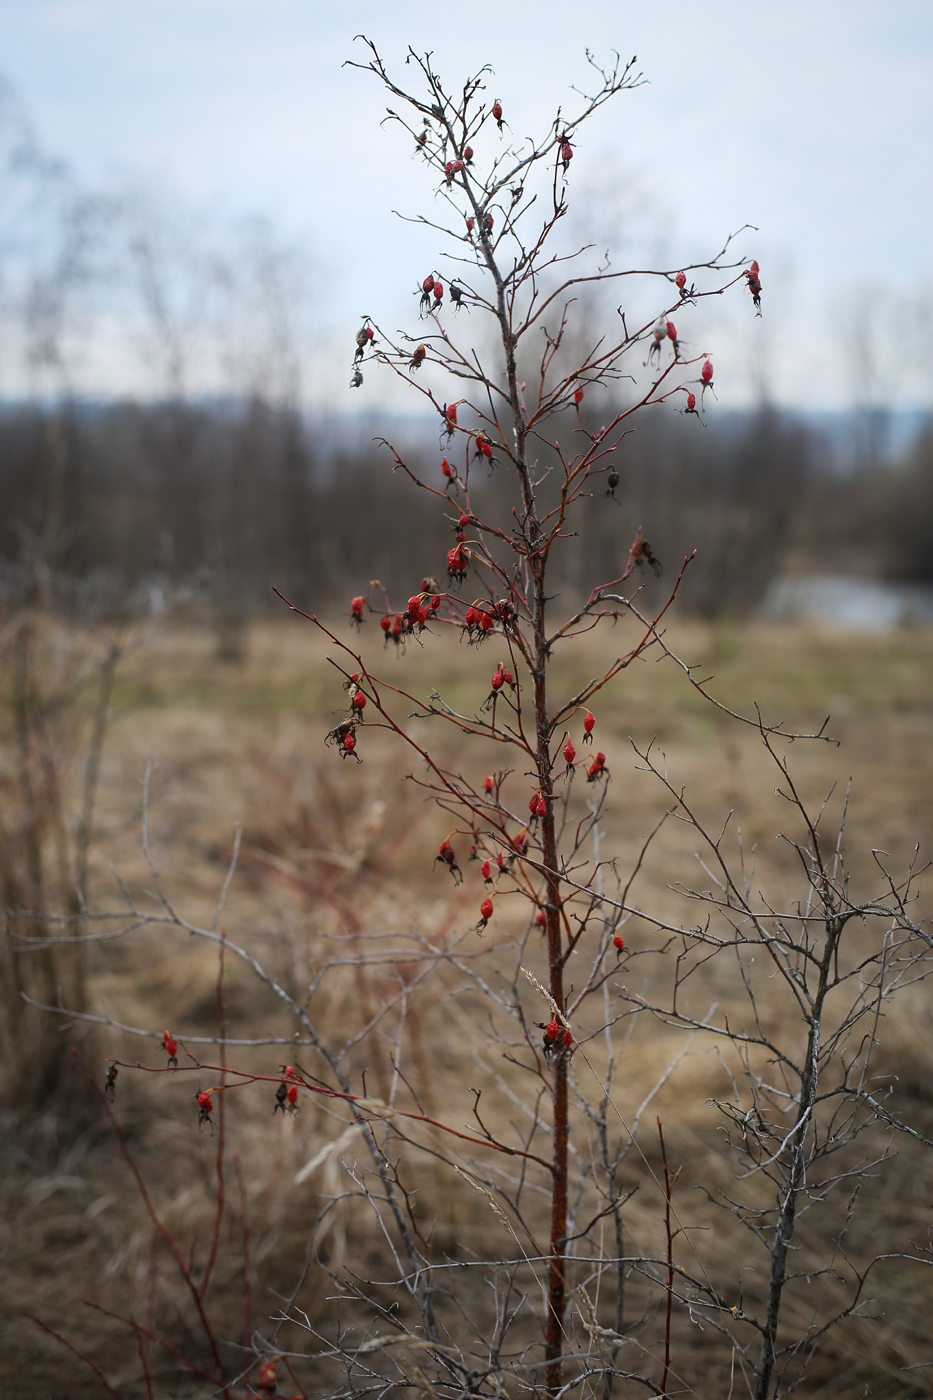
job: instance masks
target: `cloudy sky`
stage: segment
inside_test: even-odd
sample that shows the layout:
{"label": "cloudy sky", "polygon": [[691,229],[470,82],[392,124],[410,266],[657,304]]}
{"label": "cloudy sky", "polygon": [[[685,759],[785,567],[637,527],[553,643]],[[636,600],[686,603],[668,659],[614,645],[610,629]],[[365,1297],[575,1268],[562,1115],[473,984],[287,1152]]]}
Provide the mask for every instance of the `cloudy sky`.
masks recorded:
{"label": "cloudy sky", "polygon": [[[433,186],[405,140],[378,125],[386,104],[376,82],[342,63],[365,55],[353,36],[362,30],[401,77],[407,44],[430,50],[449,87],[486,61],[516,134],[542,131],[588,77],[584,53],[636,55],[648,84],[620,97],[593,122],[573,161],[570,197],[574,228],[614,247],[618,259],[656,254],[672,266],[710,254],[742,223],[758,226],[739,249],[761,263],[765,316],[757,322],[745,304],[703,312],[702,340],[717,356],[717,384],[726,403],[740,404],[764,392],[779,402],[846,407],[867,395],[905,405],[933,406],[930,269],[933,188],[933,5],[927,0],[784,0],[781,4],[731,0],[577,0],[573,5],[489,0],[454,5],[368,0],[340,6],[315,0],[5,0],[0,9],[0,68],[24,105],[45,149],[63,157],[82,183],[103,189],[131,186],[184,209],[192,223],[232,228],[247,215],[263,215],[310,268],[304,395],[350,396],[333,337],[352,338],[362,311],[397,326],[411,316],[410,286],[425,265],[438,264],[430,240],[393,218],[391,210],[432,212]],[[91,376],[134,377],[103,354]]]}

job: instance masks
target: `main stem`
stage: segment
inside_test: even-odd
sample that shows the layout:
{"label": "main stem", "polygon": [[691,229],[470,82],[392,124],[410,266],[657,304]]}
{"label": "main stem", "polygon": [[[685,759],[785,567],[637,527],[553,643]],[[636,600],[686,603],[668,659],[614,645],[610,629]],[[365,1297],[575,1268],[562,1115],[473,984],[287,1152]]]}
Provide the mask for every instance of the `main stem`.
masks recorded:
{"label": "main stem", "polygon": [[[547,694],[546,574],[548,551],[543,530],[537,517],[535,497],[525,453],[526,435],[515,357],[516,343],[507,306],[505,284],[486,238],[481,239],[486,264],[496,284],[497,310],[504,352],[514,440],[514,457],[522,492],[525,534],[532,585],[529,601],[533,634],[534,667],[532,675],[536,735],[535,756],[539,788],[547,809],[542,821],[542,858],[545,871],[546,895],[545,905],[550,995],[561,1013],[564,1009],[563,968],[560,903]],[[554,1396],[561,1390],[566,1298],[565,1250],[566,1246],[568,1165],[568,1132],[567,1054],[561,1047],[553,1058],[552,1116],[552,1185],[545,1344],[547,1395]]]}

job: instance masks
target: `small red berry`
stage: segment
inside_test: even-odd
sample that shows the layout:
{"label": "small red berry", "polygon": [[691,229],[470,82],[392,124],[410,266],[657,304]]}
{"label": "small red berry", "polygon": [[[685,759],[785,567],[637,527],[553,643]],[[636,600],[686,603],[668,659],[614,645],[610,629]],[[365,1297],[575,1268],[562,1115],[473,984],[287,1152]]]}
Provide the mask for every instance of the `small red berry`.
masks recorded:
{"label": "small red berry", "polygon": [[463,151],[463,160],[468,163],[473,159],[473,149],[468,144]]}
{"label": "small red berry", "polygon": [[466,224],[468,233],[472,233],[474,225],[474,217],[469,215],[466,219]]}
{"label": "small red berry", "polygon": [[483,612],[481,616],[480,625],[482,632],[488,632],[494,625],[495,620],[491,614]]}
{"label": "small red berry", "polygon": [[500,870],[504,867],[504,858],[503,854],[500,850],[496,856],[496,863]]}
{"label": "small red berry", "polygon": [[432,612],[436,612],[440,608],[442,601],[442,596],[436,595],[431,598],[430,609]]}
{"label": "small red berry", "polygon": [[693,392],[689,392],[687,398],[687,412],[696,412],[696,397]]}
{"label": "small red berry", "polygon": [[480,912],[482,916],[483,923],[486,923],[492,917],[494,908],[492,900],[487,896],[483,901],[480,907]]}
{"label": "small red berry", "polygon": [[569,1048],[572,1043],[572,1032],[568,1029],[564,1031],[563,1038],[563,1043],[565,1048]]}
{"label": "small red berry", "polygon": [[686,284],[686,277],[684,271],[679,271],[675,278],[675,283],[682,295]]}
{"label": "small red berry", "polygon": [[491,868],[489,860],[484,860],[482,864],[481,871],[484,880],[489,880]]}
{"label": "small red berry", "polygon": [[175,1062],[177,1066],[177,1042],[166,1029],[163,1033],[164,1048],[170,1063]]}
{"label": "small red berry", "polygon": [[578,387],[575,391],[573,396],[575,405],[578,405],[584,400],[584,390]]}
{"label": "small red berry", "polygon": [[538,926],[543,928],[546,924],[546,915],[544,910],[539,909],[536,914],[534,922]]}
{"label": "small red berry", "polygon": [[537,815],[537,810],[539,795],[536,791],[531,797],[528,804],[530,813],[534,816]]}
{"label": "small red berry", "polygon": [[352,754],[356,746],[356,740],[354,735],[350,732],[343,740],[343,747],[346,752]]}
{"label": "small red berry", "polygon": [[497,98],[492,107],[492,113],[495,119],[499,123],[501,123],[502,115],[502,106]]}
{"label": "small red berry", "polygon": [[380,628],[387,634],[392,624],[392,620],[390,616],[386,615],[380,619]]}
{"label": "small red berry", "polygon": [[501,689],[504,681],[504,674],[502,669],[500,666],[493,675],[491,681],[492,690],[496,692]]}
{"label": "small red berry", "polygon": [[456,474],[456,470],[449,463],[446,457],[442,460],[441,466],[442,474],[448,478],[453,478]]}
{"label": "small red berry", "polygon": [[536,810],[535,808],[536,815],[542,817],[546,815],[547,807],[544,797],[539,795],[537,799]]}
{"label": "small red berry", "polygon": [[494,792],[494,780],[492,776],[487,776],[484,780],[484,789],[487,794]]}
{"label": "small red berry", "polygon": [[583,726],[584,730],[587,735],[591,734],[595,725],[595,718],[590,711],[586,711],[583,722]]}
{"label": "small red berry", "polygon": [[436,300],[442,300],[444,293],[444,289],[443,284],[439,281],[435,281],[433,285],[433,293]]}
{"label": "small red berry", "polygon": [[459,582],[465,577],[470,557],[470,553],[461,542],[447,552],[447,561],[448,573],[451,578]]}
{"label": "small red berry", "polygon": [[712,385],[713,379],[713,368],[711,360],[707,358],[701,370],[701,376],[704,386]]}
{"label": "small red berry", "polygon": [[561,158],[565,171],[573,155],[573,151],[571,145],[565,140],[561,146]]}
{"label": "small red berry", "polygon": [[574,745],[572,739],[568,737],[563,747],[563,755],[568,765],[573,765],[576,755],[576,750]]}
{"label": "small red berry", "polygon": [[613,938],[613,946],[621,953],[624,949],[624,939],[619,935],[615,935]]}
{"label": "small red berry", "polygon": [[453,162],[452,169],[452,174],[458,174],[462,171],[463,167],[463,160],[458,159]]}
{"label": "small red berry", "polygon": [[364,618],[365,599],[361,596],[355,596],[351,601],[350,618],[351,622],[358,625],[363,623]]}
{"label": "small red berry", "polygon": [[509,668],[502,668],[502,672],[504,683],[512,687],[514,684],[514,680],[512,672]]}
{"label": "small red berry", "polygon": [[422,281],[423,292],[430,294],[433,290],[434,282],[434,274],[432,273]]}
{"label": "small red berry", "polygon": [[548,1024],[545,1032],[549,1040],[553,1041],[557,1039],[560,1033],[560,1027],[558,1022],[556,1019],[552,1019]]}
{"label": "small red berry", "polygon": [[293,1084],[288,1087],[287,1094],[288,1104],[293,1107],[297,1104],[298,1093],[298,1089],[297,1085]]}
{"label": "small red berry", "polygon": [[367,702],[367,698],[363,692],[359,690],[357,690],[352,699],[352,703],[355,708],[361,711],[364,709]]}
{"label": "small red berry", "polygon": [[593,758],[588,769],[588,781],[593,781],[603,773],[605,764],[605,754],[600,751]]}

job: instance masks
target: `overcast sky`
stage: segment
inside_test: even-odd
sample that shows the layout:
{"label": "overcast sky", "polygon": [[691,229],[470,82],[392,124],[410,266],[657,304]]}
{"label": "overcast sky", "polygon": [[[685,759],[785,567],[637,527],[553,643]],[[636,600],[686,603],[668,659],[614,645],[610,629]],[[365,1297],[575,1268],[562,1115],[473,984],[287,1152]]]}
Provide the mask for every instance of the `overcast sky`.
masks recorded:
{"label": "overcast sky", "polygon": [[363,310],[395,326],[411,315],[410,285],[424,263],[437,264],[429,241],[392,218],[391,209],[432,211],[433,187],[399,135],[378,126],[386,102],[375,81],[341,64],[363,55],[354,33],[372,36],[389,65],[402,75],[406,45],[430,50],[450,87],[486,61],[515,133],[540,132],[587,78],[584,50],[637,58],[649,84],[621,96],[594,121],[573,162],[569,201],[577,226],[624,251],[651,247],[675,265],[713,252],[725,234],[747,222],[759,227],[740,247],[762,264],[764,318],[754,321],[747,304],[710,314],[701,334],[717,357],[717,387],[727,405],[743,403],[763,391],[780,402],[847,407],[866,393],[904,404],[933,405],[930,272],[933,213],[933,4],[925,0],[786,0],[781,3],[681,0],[476,1],[467,5],[377,0],[338,5],[311,0],[5,0],[0,7],[0,68],[23,99],[45,148],[66,158],[81,181],[106,187],[129,182],[168,192],[205,220],[234,222],[248,212],[265,215],[311,259],[317,356],[308,358],[305,395],[352,398],[329,338],[339,332],[350,344]]}

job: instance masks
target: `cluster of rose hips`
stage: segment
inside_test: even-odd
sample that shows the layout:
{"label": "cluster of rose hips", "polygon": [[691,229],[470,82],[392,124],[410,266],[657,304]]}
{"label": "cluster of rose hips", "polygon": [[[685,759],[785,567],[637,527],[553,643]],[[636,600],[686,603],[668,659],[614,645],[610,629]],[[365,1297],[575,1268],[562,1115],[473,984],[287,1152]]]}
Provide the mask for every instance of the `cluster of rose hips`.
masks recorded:
{"label": "cluster of rose hips", "polygon": [[[359,755],[355,752],[357,744],[355,733],[356,723],[353,719],[342,719],[338,725],[325,736],[325,744],[335,743],[342,758],[354,757],[357,762],[361,762]],[[358,715],[362,707],[355,707],[356,712]],[[363,699],[365,704],[365,695]]]}
{"label": "cluster of rose hips", "polygon": [[290,1115],[297,1112],[298,1086],[294,1067],[283,1064],[280,1068],[284,1077],[276,1089],[273,1115],[281,1109],[283,1116],[286,1112]]}
{"label": "cluster of rose hips", "polygon": [[442,304],[444,295],[444,288],[442,283],[433,272],[422,280],[420,292],[422,312],[431,311],[436,312]]}
{"label": "cluster of rose hips", "polygon": [[470,549],[461,541],[447,552],[447,569],[449,579],[458,585],[462,584],[467,572],[472,553]]}
{"label": "cluster of rose hips", "polygon": [[567,1027],[563,1029],[555,1016],[546,1026],[543,1044],[545,1057],[549,1059],[551,1054],[561,1050],[566,1054],[572,1046],[573,1038],[571,1031]]}
{"label": "cluster of rose hips", "polygon": [[500,662],[497,666],[491,678],[491,688],[490,693],[485,702],[483,708],[487,708],[494,703],[498,696],[506,685],[514,695],[516,687],[516,681],[511,669]]}
{"label": "cluster of rose hips", "polygon": [[486,438],[484,434],[479,434],[475,439],[475,447],[474,460],[484,458],[494,465],[493,458],[493,448],[491,442]]}
{"label": "cluster of rose hips", "polygon": [[673,348],[675,362],[679,357],[679,341],[674,323],[661,314],[652,327],[652,343],[648,355],[648,363],[656,353],[660,364],[661,349],[665,340],[670,340]]}

